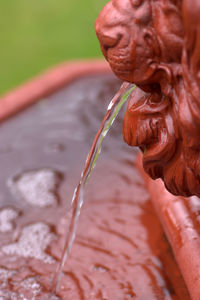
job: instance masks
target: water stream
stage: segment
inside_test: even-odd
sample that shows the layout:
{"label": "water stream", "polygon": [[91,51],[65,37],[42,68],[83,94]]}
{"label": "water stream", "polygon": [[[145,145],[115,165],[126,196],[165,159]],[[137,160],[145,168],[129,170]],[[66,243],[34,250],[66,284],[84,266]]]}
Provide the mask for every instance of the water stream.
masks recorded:
{"label": "water stream", "polygon": [[131,93],[136,87],[126,82],[124,82],[117,93],[113,98],[108,106],[106,113],[102,122],[93,141],[93,143],[86,160],[84,169],[81,175],[80,180],[74,192],[72,199],[72,212],[71,219],[63,250],[60,262],[55,273],[52,286],[54,292],[58,291],[62,274],[62,271],[70,252],[76,233],[77,225],[82,205],[84,200],[83,197],[84,188],[89,179],[93,169],[94,169],[96,162],[101,151],[101,146],[104,139],[116,118],[121,108],[128,98]]}

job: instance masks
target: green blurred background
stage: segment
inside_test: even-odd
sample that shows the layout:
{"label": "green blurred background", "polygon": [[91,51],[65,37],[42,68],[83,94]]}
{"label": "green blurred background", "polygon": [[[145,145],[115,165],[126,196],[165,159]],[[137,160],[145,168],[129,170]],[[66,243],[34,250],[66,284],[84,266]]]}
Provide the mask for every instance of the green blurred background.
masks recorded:
{"label": "green blurred background", "polygon": [[94,22],[100,11],[109,0],[0,0],[0,94],[4,93],[20,84],[44,70],[60,62],[79,58],[100,57],[101,53],[94,29]]}

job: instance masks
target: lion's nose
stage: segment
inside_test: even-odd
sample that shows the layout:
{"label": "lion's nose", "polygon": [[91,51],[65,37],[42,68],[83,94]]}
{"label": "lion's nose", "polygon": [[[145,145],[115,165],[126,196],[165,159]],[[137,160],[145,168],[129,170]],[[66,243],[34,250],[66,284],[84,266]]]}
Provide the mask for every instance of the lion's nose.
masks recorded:
{"label": "lion's nose", "polygon": [[[95,30],[101,46],[101,48],[105,56],[108,49],[111,48],[115,47],[121,38],[121,36],[119,32],[118,31],[118,20],[116,12],[115,12],[113,7],[112,2],[109,2],[104,8],[101,12],[97,19],[95,23]],[[115,14],[115,19],[111,18],[111,15]]]}

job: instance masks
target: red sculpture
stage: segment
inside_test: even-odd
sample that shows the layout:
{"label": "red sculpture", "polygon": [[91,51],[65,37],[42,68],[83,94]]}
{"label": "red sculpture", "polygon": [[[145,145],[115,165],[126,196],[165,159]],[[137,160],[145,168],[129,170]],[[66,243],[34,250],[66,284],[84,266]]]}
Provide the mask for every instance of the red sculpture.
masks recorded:
{"label": "red sculpture", "polygon": [[96,22],[96,30],[103,53],[115,74],[122,80],[132,82],[138,86],[131,96],[124,119],[123,132],[125,141],[132,146],[138,146],[143,153],[143,165],[145,170],[153,179],[162,178],[167,189],[175,195],[189,196],[194,195],[200,196],[200,0],[113,0],[104,7]]}

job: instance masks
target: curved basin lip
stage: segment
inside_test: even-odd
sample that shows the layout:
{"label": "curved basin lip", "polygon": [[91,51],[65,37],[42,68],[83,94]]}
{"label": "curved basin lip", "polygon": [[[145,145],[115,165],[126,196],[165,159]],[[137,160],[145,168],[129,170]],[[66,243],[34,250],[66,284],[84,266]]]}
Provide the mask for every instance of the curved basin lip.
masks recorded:
{"label": "curved basin lip", "polygon": [[168,192],[160,179],[152,180],[144,171],[142,164],[142,155],[139,153],[137,164],[139,170],[146,183],[147,189],[150,195],[150,198],[153,204],[161,223],[165,233],[169,241],[180,270],[192,299],[196,300],[199,299],[200,291],[200,262],[199,258],[200,248],[200,244],[199,227],[197,217],[192,211],[191,207],[188,206],[188,199],[183,197],[173,195]]}
{"label": "curved basin lip", "polygon": [[40,99],[49,95],[55,92],[59,89],[65,86],[74,80],[81,77],[90,75],[96,73],[96,74],[107,73],[111,73],[111,69],[106,61],[102,59],[92,59],[88,60],[79,60],[64,62],[51,68],[28,81],[14,89],[8,92],[0,97],[0,122],[21,111]]}

